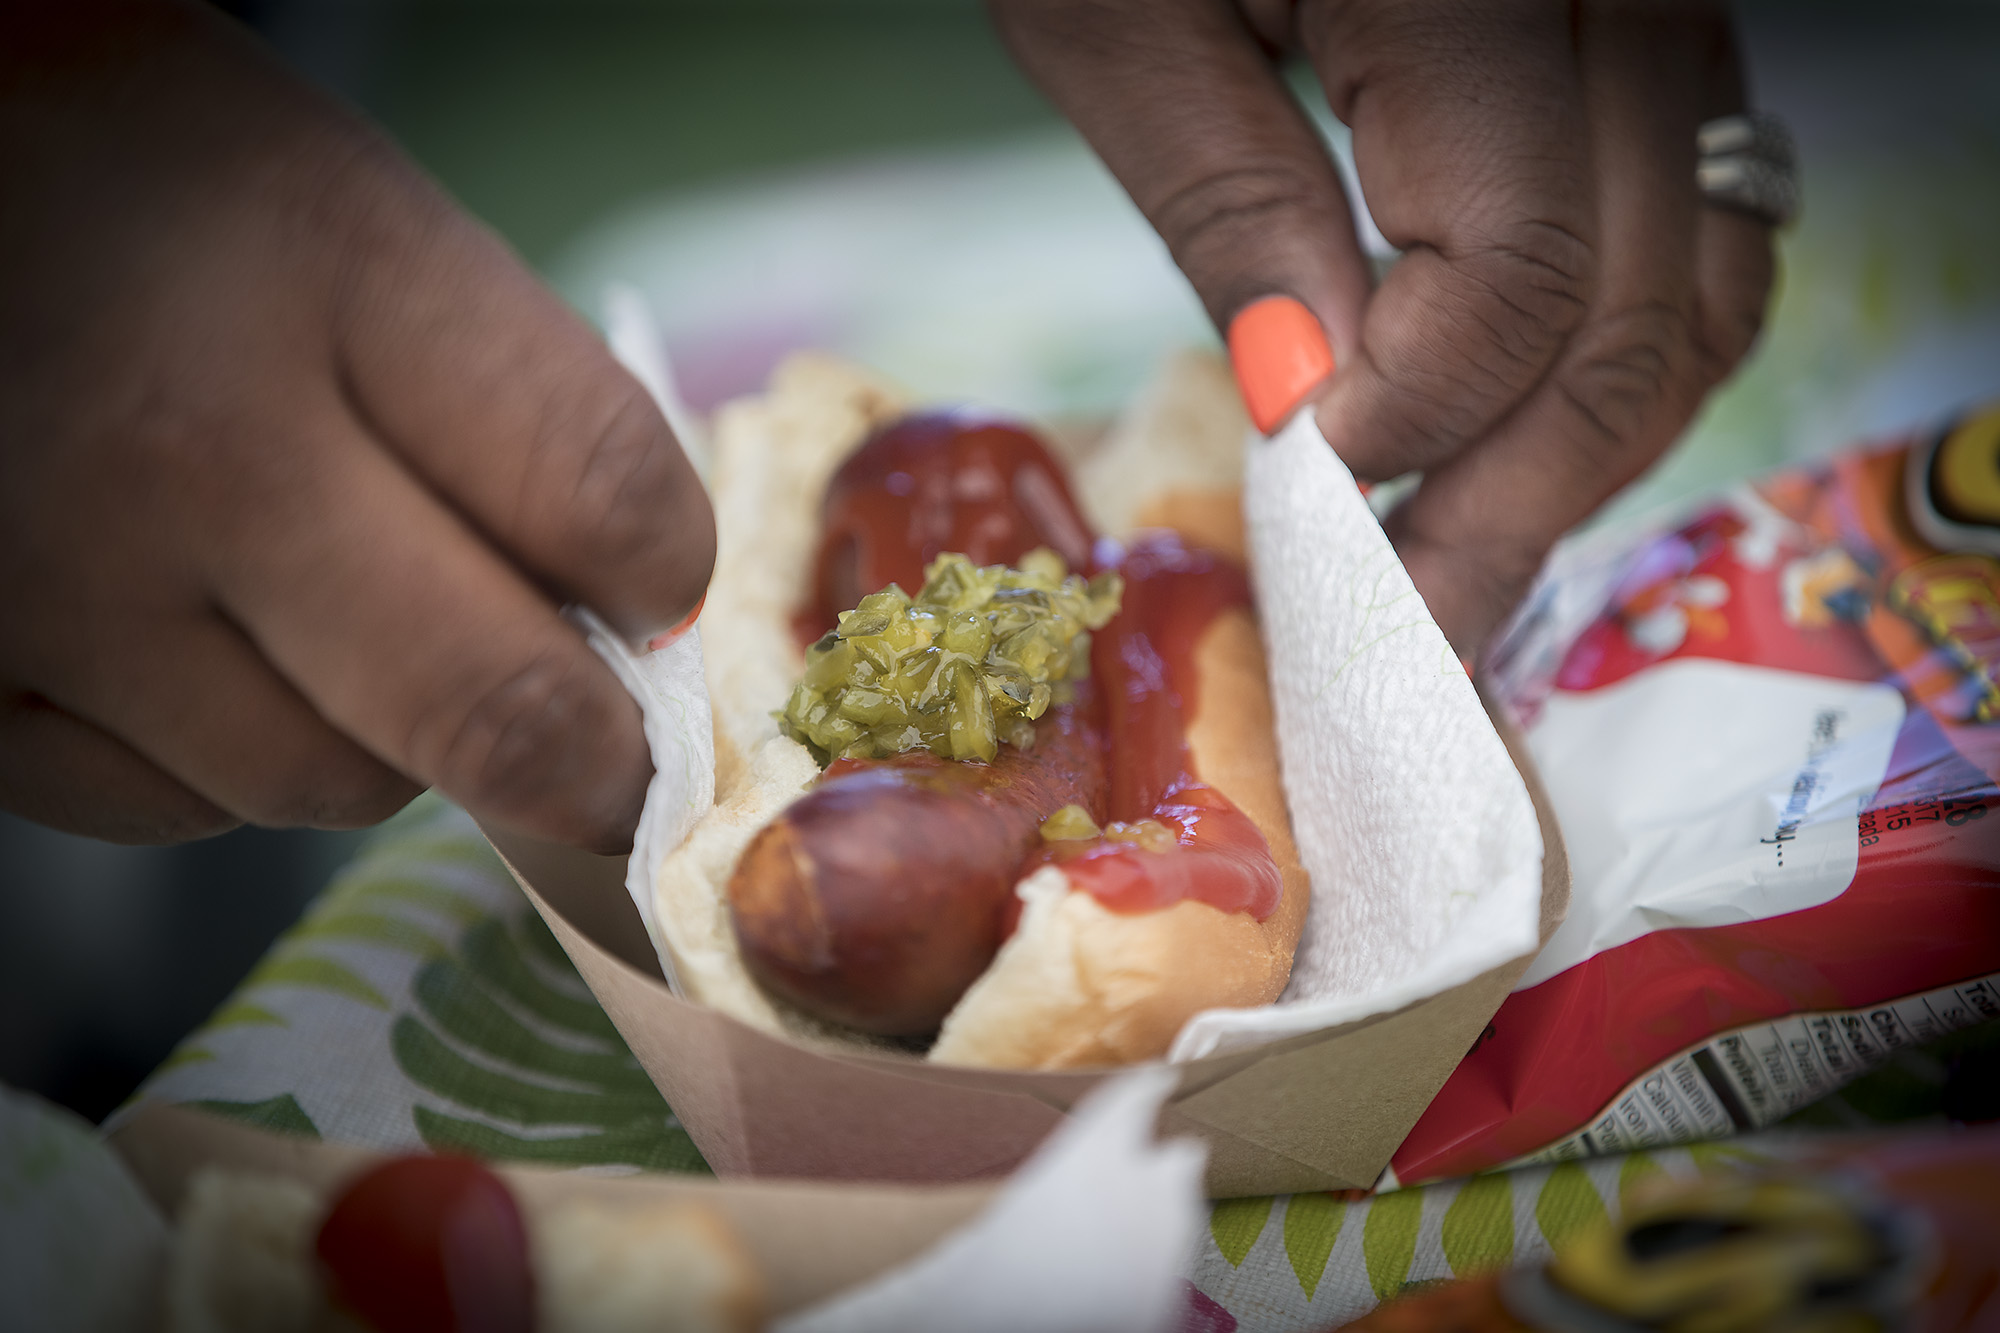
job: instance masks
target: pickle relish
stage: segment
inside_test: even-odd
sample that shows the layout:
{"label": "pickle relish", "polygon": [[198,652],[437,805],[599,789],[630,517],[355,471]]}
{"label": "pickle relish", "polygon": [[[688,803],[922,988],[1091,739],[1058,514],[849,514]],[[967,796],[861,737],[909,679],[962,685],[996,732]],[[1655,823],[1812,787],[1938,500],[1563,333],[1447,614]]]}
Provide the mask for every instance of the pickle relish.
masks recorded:
{"label": "pickle relish", "polygon": [[954,760],[992,761],[1002,741],[1024,748],[1033,743],[1033,721],[1074,695],[1073,683],[1089,676],[1091,631],[1101,629],[1119,610],[1123,584],[1115,570],[1086,579],[1069,572],[1063,558],[1045,547],[1023,555],[1019,567],[974,565],[964,554],[942,553],[925,568],[925,583],[914,599],[895,583],[862,598],[855,609],[839,613],[837,626],[807,649],[805,672],[778,716],[784,734],[806,745],[823,768],[837,758],[880,758],[920,749]]}

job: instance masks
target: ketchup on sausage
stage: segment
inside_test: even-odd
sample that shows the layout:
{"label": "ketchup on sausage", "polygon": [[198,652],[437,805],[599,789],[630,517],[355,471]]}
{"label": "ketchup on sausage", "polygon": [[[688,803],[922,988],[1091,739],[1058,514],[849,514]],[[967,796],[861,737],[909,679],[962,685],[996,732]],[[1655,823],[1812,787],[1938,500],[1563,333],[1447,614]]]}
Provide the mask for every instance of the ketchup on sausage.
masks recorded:
{"label": "ketchup on sausage", "polygon": [[1109,818],[1129,825],[1151,819],[1173,837],[1165,852],[1114,839],[1053,842],[1037,859],[1061,865],[1074,887],[1090,892],[1114,911],[1159,911],[1187,897],[1264,920],[1277,908],[1284,887],[1267,843],[1253,821],[1190,772],[1186,728],[1197,680],[1194,656],[1201,636],[1221,613],[1251,604],[1248,583],[1241,569],[1211,553],[1187,549],[1170,533],[1151,533],[1132,545],[1116,565],[1125,579],[1124,606],[1093,642],[1093,678],[1104,707],[1110,771]]}
{"label": "ketchup on sausage", "polygon": [[[1277,907],[1283,882],[1255,823],[1189,771],[1186,727],[1196,685],[1195,647],[1218,614],[1250,603],[1244,574],[1228,561],[1155,533],[1122,552],[1108,543],[1098,551],[1057,464],[1033,436],[1011,424],[960,412],[908,416],[874,435],[844,463],[830,483],[811,597],[796,626],[808,642],[832,626],[838,613],[891,582],[919,588],[925,565],[943,551],[959,551],[978,563],[1016,563],[1035,547],[1052,547],[1077,571],[1116,565],[1126,581],[1123,609],[1092,641],[1092,678],[1037,724],[1035,745],[1023,751],[1007,744],[993,763],[945,760],[923,753],[833,763],[812,790],[752,840],[728,886],[733,920],[746,963],[765,986],[817,1016],[889,1036],[930,1033],[996,954],[1019,914],[1013,886],[1038,864],[1060,863],[1072,884],[1117,911],[1152,912],[1189,898],[1264,919]],[[1067,804],[1080,804],[1095,821],[1153,822],[1150,846],[1111,837],[1045,844],[1039,822]]]}
{"label": "ketchup on sausage", "polygon": [[976,565],[1015,564],[1031,549],[1046,546],[1061,555],[1073,571],[1090,566],[1092,536],[1073,499],[1062,468],[1034,436],[1011,422],[967,410],[912,413],[877,432],[846,460],[829,483],[811,599],[797,619],[802,642],[810,642],[835,625],[837,614],[894,581],[911,593],[922,585],[925,566],[943,551],[963,553]]}

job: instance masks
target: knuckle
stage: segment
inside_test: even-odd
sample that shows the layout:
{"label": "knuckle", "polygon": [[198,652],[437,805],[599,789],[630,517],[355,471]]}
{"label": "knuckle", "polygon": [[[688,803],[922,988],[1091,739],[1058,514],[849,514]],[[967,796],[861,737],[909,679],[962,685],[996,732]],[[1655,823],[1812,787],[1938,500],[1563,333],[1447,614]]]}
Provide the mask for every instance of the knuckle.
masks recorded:
{"label": "knuckle", "polygon": [[1363,344],[1396,404],[1391,429],[1398,467],[1432,467],[1477,438],[1541,381],[1585,317],[1596,262],[1587,241],[1556,222],[1529,221],[1486,236],[1474,244],[1420,250],[1402,299],[1370,315],[1376,336]]}
{"label": "knuckle", "polygon": [[621,383],[607,388],[600,383],[584,399],[554,405],[545,417],[534,455],[542,465],[530,469],[523,502],[532,507],[532,524],[550,532],[553,544],[567,552],[579,568],[631,576],[649,586],[688,584],[686,601],[705,583],[713,557],[713,524],[705,496],[659,410],[637,383],[621,375]]}
{"label": "knuckle", "polygon": [[1158,227],[1175,252],[1213,240],[1226,240],[1254,227],[1268,225],[1274,215],[1284,215],[1301,210],[1309,194],[1302,172],[1281,164],[1249,164],[1188,183],[1161,200],[1156,207]]}
{"label": "knuckle", "polygon": [[468,803],[499,811],[522,810],[542,801],[567,799],[563,787],[571,766],[566,760],[573,747],[600,720],[596,689],[573,655],[551,646],[509,673],[473,691],[464,706],[438,711],[422,722],[411,747],[424,771],[449,793]]}
{"label": "knuckle", "polygon": [[1664,435],[1663,420],[1684,404],[1691,407],[1692,391],[1698,391],[1697,372],[1698,356],[1690,313],[1674,303],[1661,301],[1636,305],[1596,322],[1583,336],[1575,356],[1557,377],[1557,388],[1587,433],[1585,456],[1612,468],[1622,467],[1632,450]]}
{"label": "knuckle", "polygon": [[1328,188],[1329,182],[1292,163],[1275,161],[1247,164],[1185,184],[1146,208],[1175,261],[1201,288],[1213,314],[1222,316],[1267,288],[1248,289],[1260,275],[1281,275],[1298,266],[1287,260],[1299,237],[1321,237],[1350,224],[1344,201]]}
{"label": "knuckle", "polygon": [[1551,351],[1582,321],[1591,293],[1596,263],[1593,247],[1573,230],[1555,220],[1526,218],[1500,228],[1460,255],[1455,266],[1472,280],[1488,298],[1504,307],[1505,317],[1485,321],[1493,340],[1513,355],[1530,361]]}
{"label": "knuckle", "polygon": [[1456,454],[1486,427],[1490,413],[1487,400],[1499,396],[1494,392],[1469,395],[1464,391],[1468,377],[1463,358],[1374,354],[1370,359],[1382,378],[1390,406],[1383,420],[1371,420],[1367,431],[1357,432],[1321,415],[1321,427],[1340,437],[1342,458],[1360,475],[1379,480],[1433,467]]}

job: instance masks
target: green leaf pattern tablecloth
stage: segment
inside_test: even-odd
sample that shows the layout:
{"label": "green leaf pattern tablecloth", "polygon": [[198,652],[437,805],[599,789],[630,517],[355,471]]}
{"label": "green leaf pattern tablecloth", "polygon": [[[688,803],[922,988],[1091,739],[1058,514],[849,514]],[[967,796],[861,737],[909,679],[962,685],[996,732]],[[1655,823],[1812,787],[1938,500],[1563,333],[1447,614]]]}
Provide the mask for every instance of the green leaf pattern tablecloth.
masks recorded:
{"label": "green leaf pattern tablecloth", "polygon": [[[387,1150],[457,1150],[495,1159],[602,1170],[706,1171],[699,1153],[468,816],[428,796],[379,832],[205,1025],[186,1039],[134,1098],[195,1105],[270,1128]],[[1218,1202],[1187,1270],[1204,1329],[1310,1329],[1351,1318],[1414,1285],[1542,1257],[1574,1229],[1609,1213],[1649,1174],[1688,1175],[1785,1149],[1784,1139],[1704,1145],[1496,1174],[1369,1197],[1315,1194]]]}
{"label": "green leaf pattern tablecloth", "polygon": [[391,1150],[457,1150],[495,1158],[560,1165],[703,1171],[700,1155],[553,939],[466,816],[429,797],[385,828],[247,977],[233,997],[180,1046],[140,1092],[140,1098],[196,1104],[266,1126]]}
{"label": "green leaf pattern tablecloth", "polygon": [[1545,1258],[1575,1230],[1617,1212],[1635,1184],[1658,1173],[1684,1177],[1784,1152],[1785,1143],[1713,1144],[1498,1173],[1361,1198],[1340,1194],[1311,1194],[1223,1201],[1212,1205],[1209,1234],[1193,1258],[1188,1275],[1198,1290],[1250,1330],[1318,1329],[1356,1317],[1384,1299],[1443,1280]]}

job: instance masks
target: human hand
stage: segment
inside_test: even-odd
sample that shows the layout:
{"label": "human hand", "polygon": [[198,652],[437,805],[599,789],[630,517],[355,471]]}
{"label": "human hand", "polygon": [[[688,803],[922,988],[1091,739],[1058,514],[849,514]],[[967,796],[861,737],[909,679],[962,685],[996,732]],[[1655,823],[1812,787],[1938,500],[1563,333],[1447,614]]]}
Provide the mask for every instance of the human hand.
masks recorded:
{"label": "human hand", "polygon": [[[1279,294],[1300,300],[1324,330],[1339,370],[1312,392],[1317,421],[1337,453],[1364,481],[1424,470],[1422,485],[1385,524],[1431,611],[1461,652],[1475,652],[1523,593],[1553,541],[1655,460],[1755,340],[1774,272],[1768,226],[1703,204],[1695,186],[1696,130],[1704,120],[1742,110],[1744,97],[1728,15],[1718,4],[1622,0],[1097,0],[991,0],[1001,31],[1018,58],[1094,146],[1159,232],[1221,328],[1257,299]],[[1272,63],[1294,41],[1305,48],[1336,115],[1352,129],[1356,169],[1376,225],[1404,254],[1375,291],[1333,163]]]}
{"label": "human hand", "polygon": [[283,72],[209,6],[160,0],[91,1],[0,9],[0,291],[0,804],[54,826],[124,841],[178,841],[244,822],[345,827],[379,820],[430,783],[489,820],[606,851],[628,846],[651,766],[635,705],[557,608],[576,598],[637,640],[674,624],[697,603],[714,558],[713,520],[701,486],[652,403],[587,326],[373,132]]}

